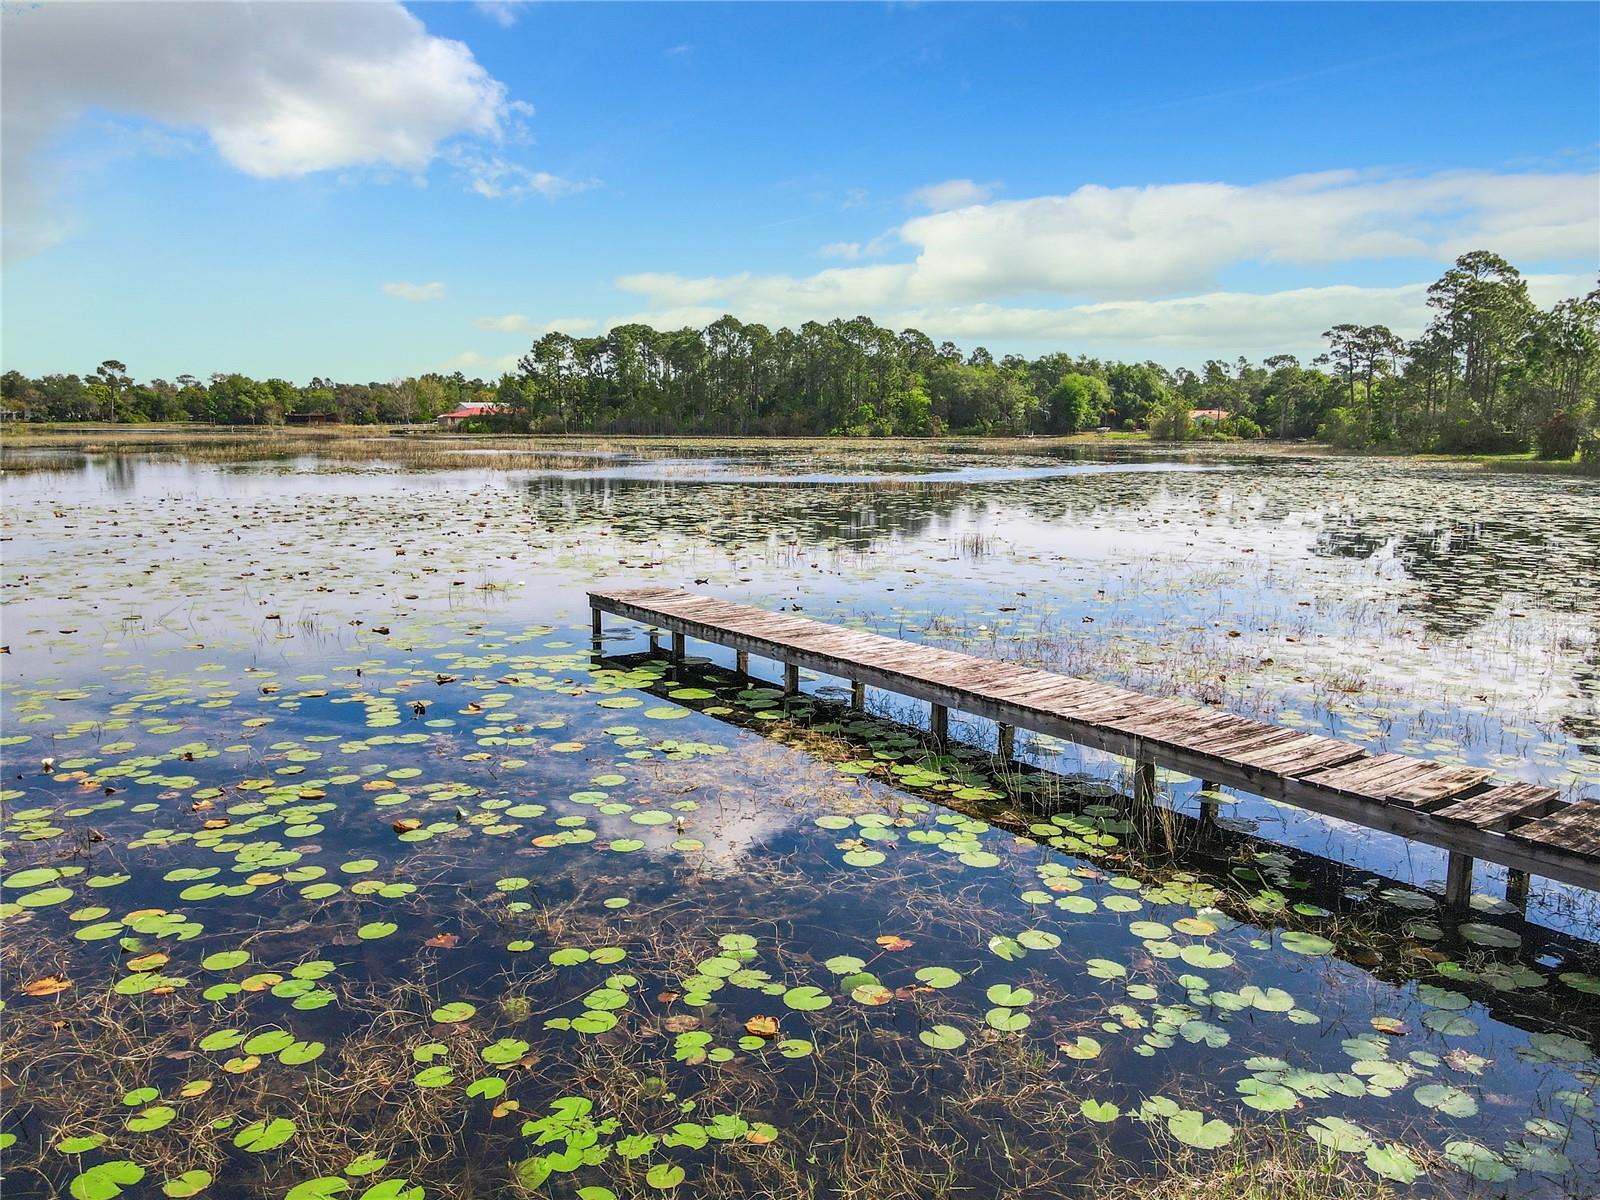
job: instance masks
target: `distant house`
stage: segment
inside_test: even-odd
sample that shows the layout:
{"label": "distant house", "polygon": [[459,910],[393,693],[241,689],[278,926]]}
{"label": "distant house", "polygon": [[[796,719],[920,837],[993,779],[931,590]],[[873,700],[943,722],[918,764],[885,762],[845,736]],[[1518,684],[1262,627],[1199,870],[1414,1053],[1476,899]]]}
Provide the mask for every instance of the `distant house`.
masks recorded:
{"label": "distant house", "polygon": [[1198,423],[1204,422],[1219,423],[1227,419],[1230,415],[1227,409],[1210,408],[1206,409],[1192,409],[1190,415],[1191,421]]}
{"label": "distant house", "polygon": [[436,417],[436,426],[447,429],[455,428],[465,421],[490,415],[498,411],[498,406],[492,403],[472,402],[464,403],[454,410]]}
{"label": "distant house", "polygon": [[285,421],[287,425],[296,426],[328,426],[340,424],[337,413],[325,412],[292,412],[285,415]]}

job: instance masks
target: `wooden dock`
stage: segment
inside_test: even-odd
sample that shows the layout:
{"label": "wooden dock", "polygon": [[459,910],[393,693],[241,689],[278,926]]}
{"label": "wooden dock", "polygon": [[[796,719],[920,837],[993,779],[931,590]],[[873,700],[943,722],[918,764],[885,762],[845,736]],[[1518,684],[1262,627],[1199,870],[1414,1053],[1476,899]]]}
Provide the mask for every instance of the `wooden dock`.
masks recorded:
{"label": "wooden dock", "polygon": [[1508,898],[1525,907],[1530,875],[1600,891],[1600,801],[1564,801],[1553,789],[1525,783],[1494,784],[1489,769],[1453,766],[1396,754],[1375,754],[1353,743],[1261,722],[1189,702],[1148,696],[1114,686],[841,627],[665,587],[589,591],[594,637],[602,636],[602,614],[609,613],[671,632],[673,657],[683,658],[688,637],[734,648],[738,670],[747,673],[749,654],[783,663],[785,691],[798,692],[801,668],[848,679],[858,708],[868,685],[930,703],[932,734],[945,739],[951,708],[986,718],[1000,725],[998,752],[1009,759],[1019,727],[1123,756],[1136,763],[1136,797],[1153,801],[1157,766],[1449,851],[1446,899],[1464,905],[1470,895],[1475,859],[1509,867]]}

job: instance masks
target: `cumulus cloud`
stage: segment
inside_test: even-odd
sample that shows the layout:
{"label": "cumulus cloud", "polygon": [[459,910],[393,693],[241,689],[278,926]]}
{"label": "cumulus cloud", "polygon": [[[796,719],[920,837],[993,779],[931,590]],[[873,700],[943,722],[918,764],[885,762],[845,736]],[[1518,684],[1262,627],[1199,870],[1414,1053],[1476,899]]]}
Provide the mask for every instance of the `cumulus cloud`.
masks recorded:
{"label": "cumulus cloud", "polygon": [[[1461,171],[1409,178],[1339,171],[1249,185],[1199,183],[1117,188],[1086,186],[1066,195],[978,204],[913,218],[868,245],[902,242],[916,253],[908,262],[829,268],[807,276],[742,274],[694,277],[650,271],[628,275],[615,281],[659,312],[726,311],[768,322],[793,322],[856,313],[994,311],[993,306],[1014,297],[1049,297],[1077,307],[1220,294],[1222,275],[1242,264],[1306,266],[1358,260],[1420,258],[1443,264],[1467,248],[1489,247],[1517,262],[1592,258],[1600,239],[1599,177],[1592,173],[1505,173]],[[835,243],[824,252],[850,261],[866,255],[862,243]]]}
{"label": "cumulus cloud", "polygon": [[438,300],[444,297],[446,289],[445,283],[437,281],[422,284],[396,281],[382,283],[382,291],[387,295],[410,302],[425,302]]}
{"label": "cumulus cloud", "polygon": [[941,299],[1038,291],[1084,296],[1149,296],[1195,290],[1213,284],[1222,270],[1240,262],[1303,265],[1403,256],[1448,260],[1469,246],[1489,245],[1512,259],[1541,259],[1559,255],[1592,255],[1600,239],[1600,207],[1596,203],[1596,174],[1503,174],[1465,170],[1418,178],[1376,178],[1352,172],[1329,172],[1252,185],[1201,183],[1114,188],[1087,186],[1065,195],[973,206],[914,219],[898,229],[899,236],[920,251],[907,285],[918,295]]}
{"label": "cumulus cloud", "polygon": [[[1153,300],[1122,300],[1049,307],[982,303],[875,310],[874,319],[893,328],[916,327],[938,340],[1046,345],[1133,358],[1153,357],[1173,365],[1212,353],[1243,354],[1259,357],[1284,351],[1308,356],[1321,350],[1320,333],[1335,323],[1384,324],[1405,338],[1420,334],[1432,315],[1426,304],[1430,280],[1389,287],[1342,285],[1288,289],[1261,293],[1222,291]],[[671,307],[617,317],[606,325],[642,322],[665,328],[704,326],[730,309],[714,304]],[[1594,280],[1584,275],[1546,274],[1526,276],[1532,299],[1543,308],[1591,289]],[[744,319],[774,325],[802,319],[759,307],[752,310],[733,309]],[[839,309],[828,317],[861,310]]]}
{"label": "cumulus cloud", "polygon": [[[6,6],[3,13],[3,173],[7,254],[33,253],[60,237],[64,224],[52,205],[45,150],[88,111],[141,117],[175,129],[203,131],[224,161],[244,173],[265,178],[297,177],[322,170],[373,167],[422,172],[451,140],[465,137],[497,144],[527,107],[508,99],[505,86],[490,76],[463,43],[429,34],[416,16],[394,0],[350,3],[72,3]],[[561,191],[553,179],[506,164],[491,169],[503,195],[519,190]]]}
{"label": "cumulus cloud", "polygon": [[550,332],[558,332],[575,336],[592,332],[599,323],[589,318],[557,318],[549,321],[537,322],[522,314],[508,314],[500,316],[481,317],[474,320],[474,325],[481,329],[493,332],[534,336],[541,336]]}
{"label": "cumulus cloud", "polygon": [[[1219,292],[1150,301],[1121,301],[1070,306],[1059,309],[981,305],[902,315],[912,325],[919,318],[929,320],[953,337],[999,338],[1097,344],[1130,343],[1187,350],[1227,347],[1252,355],[1317,346],[1321,331],[1336,323],[1385,324],[1405,338],[1420,335],[1432,315],[1426,304],[1429,281],[1389,287],[1340,285],[1291,289],[1268,293]],[[1584,291],[1589,283],[1579,275],[1537,275],[1528,277],[1531,296],[1544,307]]]}
{"label": "cumulus cloud", "polygon": [[907,197],[907,203],[913,207],[922,208],[935,212],[940,212],[985,203],[998,189],[998,183],[978,183],[968,178],[949,180],[915,189]]}

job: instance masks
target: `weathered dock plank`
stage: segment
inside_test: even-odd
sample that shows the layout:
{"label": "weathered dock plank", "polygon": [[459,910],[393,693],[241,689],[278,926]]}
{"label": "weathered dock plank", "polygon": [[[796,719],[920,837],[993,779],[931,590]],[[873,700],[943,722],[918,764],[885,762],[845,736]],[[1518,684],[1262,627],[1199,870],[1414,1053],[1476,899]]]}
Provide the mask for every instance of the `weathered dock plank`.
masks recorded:
{"label": "weathered dock plank", "polygon": [[1121,755],[1141,764],[1141,776],[1158,766],[1449,851],[1448,894],[1451,902],[1466,902],[1475,858],[1500,863],[1515,872],[1514,887],[1531,874],[1600,891],[1600,803],[1587,800],[1564,806],[1552,790],[1515,782],[1492,787],[1492,771],[1370,751],[1339,739],[1278,726],[1176,699],[1147,696],[1119,687],[828,624],[792,613],[773,612],[667,587],[590,590],[594,633],[600,636],[602,612],[671,631],[677,656],[687,636],[733,648],[743,664],[751,654],[783,663],[786,685],[796,685],[800,668],[849,679],[857,704],[870,685],[932,704],[934,733],[943,737],[950,709],[964,711],[999,723],[1003,749],[1019,727]]}
{"label": "weathered dock plank", "polygon": [[1600,803],[1585,800],[1575,803],[1558,813],[1537,819],[1511,831],[1511,836],[1518,840],[1536,843],[1546,847],[1557,847],[1594,862],[1600,863]]}
{"label": "weathered dock plank", "polygon": [[1433,815],[1442,820],[1463,822],[1484,828],[1507,828],[1519,818],[1533,818],[1545,815],[1560,806],[1557,792],[1553,789],[1525,782],[1517,782],[1499,786],[1489,791],[1435,810]]}

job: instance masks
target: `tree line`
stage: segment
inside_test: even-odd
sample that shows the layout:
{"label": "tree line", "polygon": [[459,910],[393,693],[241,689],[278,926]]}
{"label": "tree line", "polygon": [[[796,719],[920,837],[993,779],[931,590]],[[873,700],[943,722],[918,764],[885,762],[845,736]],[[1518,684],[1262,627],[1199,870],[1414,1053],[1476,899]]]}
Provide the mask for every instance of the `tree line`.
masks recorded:
{"label": "tree line", "polygon": [[1420,337],[1406,342],[1381,325],[1338,324],[1324,333],[1327,351],[1306,364],[1291,355],[1206,361],[1198,371],[1053,353],[996,357],[981,346],[968,353],[913,329],[893,331],[864,316],[774,330],[727,315],[701,329],[662,330],[631,323],[590,338],[551,332],[539,338],[511,371],[494,380],[436,373],[358,385],[316,378],[306,385],[228,374],[135,382],[121,361],[107,359],[91,372],[29,378],[11,370],[0,379],[5,409],[10,418],[43,421],[189,421],[233,425],[277,424],[313,413],[356,424],[427,422],[466,403],[494,406],[466,427],[501,431],[684,434],[884,436],[1066,434],[1092,429],[1149,430],[1153,437],[1176,440],[1199,436],[1318,438],[1349,448],[1392,447],[1454,451],[1506,451],[1536,445],[1547,457],[1569,457],[1596,436],[1600,341],[1600,290],[1539,310],[1518,270],[1497,255],[1476,250],[1461,257],[1427,292],[1433,319]]}

